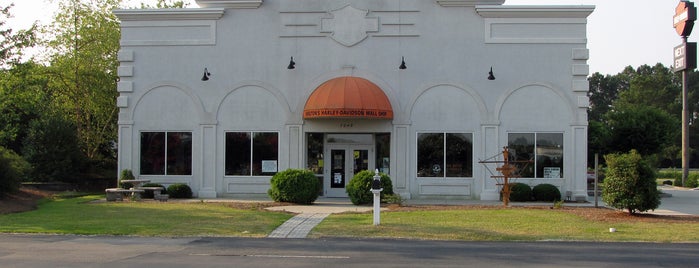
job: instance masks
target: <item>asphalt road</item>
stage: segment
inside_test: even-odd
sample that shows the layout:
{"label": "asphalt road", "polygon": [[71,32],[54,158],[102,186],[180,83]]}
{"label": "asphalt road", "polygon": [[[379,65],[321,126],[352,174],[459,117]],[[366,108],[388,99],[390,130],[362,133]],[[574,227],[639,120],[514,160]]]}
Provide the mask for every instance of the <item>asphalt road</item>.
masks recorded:
{"label": "asphalt road", "polygon": [[608,243],[570,242],[471,242],[352,239],[189,238],[165,238],[39,235],[0,235],[0,267],[316,267],[540,267],[697,267],[699,263],[699,244]]}
{"label": "asphalt road", "polygon": [[661,204],[658,209],[665,209],[687,214],[695,215],[699,215],[699,190],[690,190],[678,188],[668,187],[661,187],[660,190],[665,193],[671,194],[672,197],[661,198]]}

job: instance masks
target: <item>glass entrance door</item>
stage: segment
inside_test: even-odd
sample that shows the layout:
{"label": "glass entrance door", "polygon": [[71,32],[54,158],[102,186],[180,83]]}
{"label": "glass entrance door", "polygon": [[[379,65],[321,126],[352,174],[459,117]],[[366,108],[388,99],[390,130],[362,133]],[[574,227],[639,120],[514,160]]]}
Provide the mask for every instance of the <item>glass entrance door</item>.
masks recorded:
{"label": "glass entrance door", "polygon": [[363,170],[372,170],[374,166],[371,147],[370,145],[329,145],[325,153],[327,165],[324,174],[324,186],[325,196],[330,197],[347,197],[346,186],[355,174]]}

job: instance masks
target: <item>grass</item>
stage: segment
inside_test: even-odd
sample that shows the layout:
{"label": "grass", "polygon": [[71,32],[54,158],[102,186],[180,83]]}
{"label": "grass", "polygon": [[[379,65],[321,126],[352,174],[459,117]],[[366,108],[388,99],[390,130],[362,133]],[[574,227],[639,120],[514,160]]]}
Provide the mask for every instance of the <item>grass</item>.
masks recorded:
{"label": "grass", "polygon": [[[311,234],[312,237],[383,237],[417,239],[485,241],[535,241],[550,240],[573,241],[611,241],[626,242],[633,241],[656,242],[699,242],[699,222],[664,223],[660,222],[631,221],[627,222],[607,222],[588,220],[576,215],[559,210],[535,209],[501,209],[482,209],[398,212],[382,212],[380,226],[372,226],[372,214],[341,214],[328,216]],[[616,228],[617,232],[609,233],[610,226]]]}
{"label": "grass", "polygon": [[128,202],[88,203],[103,197],[96,195],[82,197],[46,199],[40,203],[37,210],[21,213],[0,215],[0,232],[9,233],[51,233],[62,234],[109,235],[163,236],[167,237],[180,236],[216,236],[261,237],[265,236],[291,217],[289,214],[263,211],[234,209],[220,203]]}
{"label": "grass", "polygon": [[[465,209],[401,211],[382,212],[380,226],[372,226],[372,213],[358,214],[334,214],[328,217],[310,233],[310,237],[355,237],[482,241],[534,241],[549,240],[572,241],[600,241],[699,242],[699,221],[667,221],[637,220],[630,218],[611,220],[590,220],[569,212],[564,209],[500,208],[470,208]],[[37,210],[21,213],[0,215],[0,233],[48,233],[65,234],[158,236],[169,237],[192,236],[265,237],[285,221],[291,218],[290,214],[266,211],[258,209],[236,209],[221,203],[135,202],[90,202],[104,197],[102,194],[78,197],[59,197],[43,200]],[[616,228],[617,232],[609,233],[611,227]]]}

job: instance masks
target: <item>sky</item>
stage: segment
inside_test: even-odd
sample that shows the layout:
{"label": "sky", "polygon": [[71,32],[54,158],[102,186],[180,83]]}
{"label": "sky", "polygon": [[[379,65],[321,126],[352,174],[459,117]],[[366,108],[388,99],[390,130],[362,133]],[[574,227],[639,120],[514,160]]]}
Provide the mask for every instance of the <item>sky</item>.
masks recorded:
{"label": "sky", "polygon": [[[587,36],[590,53],[589,63],[591,74],[596,72],[613,75],[619,73],[627,66],[637,67],[644,64],[653,65],[660,63],[666,66],[671,66],[673,61],[673,48],[681,43],[681,39],[675,31],[672,25],[672,18],[679,0],[506,0],[505,5],[595,5],[595,10],[588,18]],[[55,3],[45,0],[0,0],[0,6],[5,6],[12,2],[16,5],[10,10],[15,17],[8,21],[8,25],[14,29],[23,29],[29,27],[33,21],[37,20],[45,24],[50,22],[55,10]],[[688,42],[697,42],[699,34],[699,25],[690,37]],[[129,0],[133,4],[143,2],[154,4],[155,0]],[[193,0],[184,0],[191,3],[188,7],[197,7]]]}

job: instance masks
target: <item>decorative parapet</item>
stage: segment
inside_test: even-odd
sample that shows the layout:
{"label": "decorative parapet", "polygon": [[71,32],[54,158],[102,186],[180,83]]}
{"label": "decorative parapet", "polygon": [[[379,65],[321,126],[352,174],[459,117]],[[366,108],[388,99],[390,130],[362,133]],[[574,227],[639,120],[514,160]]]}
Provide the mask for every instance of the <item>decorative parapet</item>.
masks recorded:
{"label": "decorative parapet", "polygon": [[436,1],[440,6],[447,7],[470,7],[478,5],[501,5],[506,1],[504,0],[436,0]]}
{"label": "decorative parapet", "polygon": [[122,48],[126,46],[154,46],[177,45],[216,45],[216,21],[224,15],[226,9],[220,8],[188,8],[186,9],[130,9],[114,10],[113,12],[121,21],[121,39],[120,44]]}
{"label": "decorative parapet", "polygon": [[480,6],[476,7],[476,10],[479,15],[484,18],[564,18],[568,19],[575,18],[586,18],[594,11],[595,6],[586,5],[574,6],[566,6],[562,5],[558,6],[537,6],[534,5],[530,6]]}
{"label": "decorative parapet", "polygon": [[224,10],[220,8],[199,8],[195,9],[191,8],[184,8],[182,9],[124,9],[114,10],[113,12],[122,22],[127,21],[151,21],[174,20],[216,20],[223,16]]}
{"label": "decorative parapet", "polygon": [[263,0],[196,0],[197,5],[204,8],[223,8],[240,9],[259,8],[262,4]]}
{"label": "decorative parapet", "polygon": [[530,43],[587,44],[586,32],[587,18],[594,10],[595,6],[476,6],[475,11],[484,18],[485,28],[485,43],[502,43],[517,44]]}

